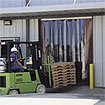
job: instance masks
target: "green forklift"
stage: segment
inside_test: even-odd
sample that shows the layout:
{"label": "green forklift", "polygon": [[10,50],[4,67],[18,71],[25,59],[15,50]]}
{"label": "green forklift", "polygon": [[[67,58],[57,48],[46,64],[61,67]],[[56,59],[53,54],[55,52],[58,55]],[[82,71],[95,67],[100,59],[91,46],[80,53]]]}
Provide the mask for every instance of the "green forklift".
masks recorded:
{"label": "green forklift", "polygon": [[[43,86],[44,81],[43,77],[43,73],[41,61],[42,58],[41,57],[40,43],[38,42],[19,42],[10,41],[6,42],[2,42],[0,46],[2,47],[3,45],[7,45],[7,58],[0,58],[0,95],[11,95],[25,93],[33,93],[35,92],[40,93],[44,93],[46,92],[46,88],[44,84]],[[10,52],[11,54],[10,50],[14,45],[18,50],[18,56],[16,56],[20,59],[21,63],[27,67],[27,68],[28,69],[23,72],[19,72],[21,71],[17,70],[13,72],[11,69]],[[25,58],[27,59],[21,59],[23,58],[23,54],[22,50],[24,50],[26,51]]]}

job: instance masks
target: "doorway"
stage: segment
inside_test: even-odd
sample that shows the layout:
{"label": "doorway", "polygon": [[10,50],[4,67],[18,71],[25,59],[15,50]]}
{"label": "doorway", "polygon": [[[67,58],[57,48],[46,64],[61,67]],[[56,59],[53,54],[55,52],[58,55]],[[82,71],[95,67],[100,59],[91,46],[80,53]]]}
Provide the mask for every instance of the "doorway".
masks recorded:
{"label": "doorway", "polygon": [[80,83],[89,84],[89,64],[92,63],[93,63],[93,43],[92,26],[92,18],[88,18],[84,19],[80,18],[82,19],[51,19],[53,20],[42,19],[41,24],[41,30],[40,41],[42,44],[43,63],[44,63],[47,61],[45,60],[46,56],[50,55],[51,61],[51,63],[58,62],[75,62],[77,74],[77,82]]}

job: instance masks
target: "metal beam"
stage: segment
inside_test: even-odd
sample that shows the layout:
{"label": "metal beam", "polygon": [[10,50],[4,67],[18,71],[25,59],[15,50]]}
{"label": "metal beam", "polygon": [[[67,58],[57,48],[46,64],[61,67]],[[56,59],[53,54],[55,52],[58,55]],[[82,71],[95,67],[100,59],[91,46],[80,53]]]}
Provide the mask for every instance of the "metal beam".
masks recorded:
{"label": "metal beam", "polygon": [[30,20],[28,19],[26,19],[26,41],[28,42],[30,39]]}
{"label": "metal beam", "polygon": [[43,19],[48,18],[65,18],[74,17],[78,17],[91,16],[96,16],[105,15],[105,12],[103,12],[95,13],[97,12],[93,13],[94,12],[88,13],[76,13],[74,12],[73,14],[69,14],[69,12],[65,14],[58,14],[60,15],[55,14],[49,15],[46,13],[46,15],[40,15],[42,14],[35,16],[36,15],[30,16],[15,16],[7,17],[9,16],[5,17],[1,17],[0,20],[5,20],[9,19],[13,20],[18,19],[41,19],[45,18]]}

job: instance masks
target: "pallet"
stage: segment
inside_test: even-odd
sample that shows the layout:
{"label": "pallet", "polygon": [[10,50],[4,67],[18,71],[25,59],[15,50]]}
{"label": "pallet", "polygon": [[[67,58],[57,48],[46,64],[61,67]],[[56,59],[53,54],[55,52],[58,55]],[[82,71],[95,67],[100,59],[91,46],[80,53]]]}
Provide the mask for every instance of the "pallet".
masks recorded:
{"label": "pallet", "polygon": [[52,78],[53,82],[53,87],[56,88],[57,87],[71,85],[76,84],[76,74],[75,63],[73,62],[61,62],[59,63],[55,63],[51,65]]}
{"label": "pallet", "polygon": [[54,83],[53,88],[57,88],[57,87],[70,85],[75,85],[76,83],[76,81],[67,81],[69,82],[64,82]]}

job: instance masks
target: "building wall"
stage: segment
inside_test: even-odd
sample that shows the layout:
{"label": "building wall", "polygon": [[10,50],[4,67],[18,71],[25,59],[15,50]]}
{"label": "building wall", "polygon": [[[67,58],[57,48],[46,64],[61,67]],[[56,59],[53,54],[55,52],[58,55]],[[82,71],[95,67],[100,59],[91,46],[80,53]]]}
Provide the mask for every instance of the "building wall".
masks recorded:
{"label": "building wall", "polygon": [[[4,21],[2,20],[0,20],[0,37],[20,37],[20,40],[25,41],[26,41],[26,20],[25,19],[21,20],[22,19],[18,20],[12,20],[12,25],[4,25]],[[37,41],[38,39],[38,19],[30,19],[30,41]]]}
{"label": "building wall", "polygon": [[95,2],[104,2],[104,0],[76,0],[77,3],[82,3]]}
{"label": "building wall", "polygon": [[2,20],[0,20],[0,37],[20,37],[20,39],[24,41],[25,39],[26,41],[26,23],[25,19],[23,20],[12,20],[12,25],[4,25],[4,21]]}
{"label": "building wall", "polygon": [[93,40],[94,44],[93,42],[94,50],[94,55],[93,53],[94,57],[94,63],[95,77],[95,86],[98,87],[105,87],[105,46],[104,48],[105,42],[105,28],[104,30],[105,26],[105,16],[94,16],[93,19],[93,38],[94,42]]}
{"label": "building wall", "polygon": [[105,0],[32,0],[31,2],[31,6],[44,5],[53,5],[66,4],[73,4],[74,2],[77,3],[82,3],[95,2],[103,2]]}
{"label": "building wall", "polygon": [[[50,5],[57,5],[61,4],[59,5],[64,4],[73,4],[74,2],[77,3],[86,3],[91,2],[89,3],[94,2],[104,2],[104,0],[31,0],[31,2],[30,6],[37,6]],[[13,7],[24,7],[26,4],[26,0],[0,0],[0,8]]]}
{"label": "building wall", "polygon": [[38,38],[39,35],[39,31],[38,33],[39,30],[38,19],[31,19],[30,22],[30,41],[38,41],[39,40],[39,36]]}

